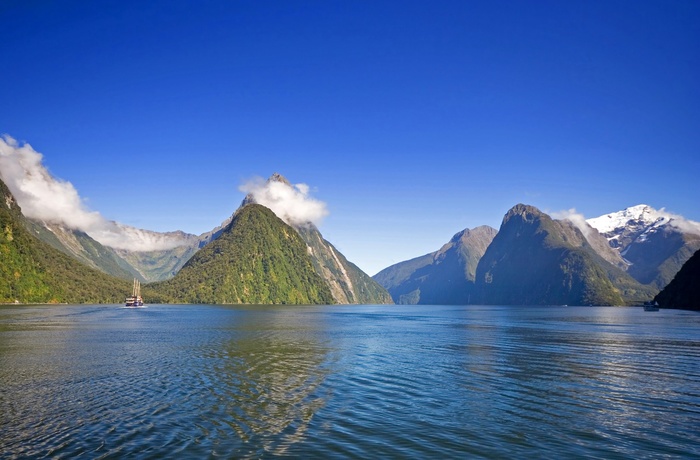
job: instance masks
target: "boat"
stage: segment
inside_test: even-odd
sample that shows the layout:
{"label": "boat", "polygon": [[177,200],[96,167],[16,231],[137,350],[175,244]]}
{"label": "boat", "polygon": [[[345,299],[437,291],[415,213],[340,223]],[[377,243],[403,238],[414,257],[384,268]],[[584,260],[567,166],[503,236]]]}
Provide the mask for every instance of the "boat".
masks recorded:
{"label": "boat", "polygon": [[144,305],[143,300],[140,294],[140,281],[134,278],[133,286],[132,295],[126,298],[126,307],[141,307]]}
{"label": "boat", "polygon": [[645,302],[643,306],[645,312],[646,311],[659,311],[659,306],[657,302],[655,301],[653,302]]}

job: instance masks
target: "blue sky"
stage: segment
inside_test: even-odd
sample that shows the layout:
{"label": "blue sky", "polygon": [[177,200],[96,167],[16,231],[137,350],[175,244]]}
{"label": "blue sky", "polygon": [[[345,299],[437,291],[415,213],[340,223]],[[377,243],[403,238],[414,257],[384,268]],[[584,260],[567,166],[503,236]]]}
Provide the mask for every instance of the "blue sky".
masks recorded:
{"label": "blue sky", "polygon": [[700,1],[443,1],[439,2],[251,1],[102,1],[5,1],[0,8],[0,50],[2,54],[0,132],[31,144],[54,176],[72,183],[89,208],[122,223],[158,231],[179,229],[197,234],[210,230],[231,214],[244,198],[238,187],[253,177],[280,172],[293,182],[309,184],[314,197],[327,203],[330,213],[320,226],[323,235],[370,275],[391,264],[435,250],[460,230],[486,224],[497,228],[508,209],[521,201],[551,212],[573,208],[590,218],[644,202],[700,221]]}

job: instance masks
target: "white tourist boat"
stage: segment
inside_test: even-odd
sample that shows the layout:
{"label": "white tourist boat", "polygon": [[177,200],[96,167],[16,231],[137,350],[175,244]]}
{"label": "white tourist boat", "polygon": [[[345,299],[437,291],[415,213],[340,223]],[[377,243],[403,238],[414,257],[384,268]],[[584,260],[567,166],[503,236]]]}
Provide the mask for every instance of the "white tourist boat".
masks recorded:
{"label": "white tourist boat", "polygon": [[126,298],[126,307],[141,307],[144,305],[143,300],[140,293],[140,281],[134,278],[132,293],[132,295]]}

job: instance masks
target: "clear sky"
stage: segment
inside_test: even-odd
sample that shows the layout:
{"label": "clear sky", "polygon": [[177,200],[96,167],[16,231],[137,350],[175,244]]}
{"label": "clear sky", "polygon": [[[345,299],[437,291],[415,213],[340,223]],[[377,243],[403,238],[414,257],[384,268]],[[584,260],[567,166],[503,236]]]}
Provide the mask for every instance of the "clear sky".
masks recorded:
{"label": "clear sky", "polygon": [[295,183],[309,184],[313,198],[326,202],[329,212],[319,229],[330,242],[370,275],[391,264],[434,251],[458,231],[484,224],[498,227],[507,209],[520,202],[551,212],[574,208],[588,218],[643,203],[700,221],[700,4],[697,0],[515,1],[71,1],[11,0],[0,3],[1,92],[0,133],[31,144],[54,176],[72,183],[89,208],[119,222],[156,231],[180,230],[197,234],[213,229],[237,208],[244,195],[238,188],[251,178],[279,172]]}

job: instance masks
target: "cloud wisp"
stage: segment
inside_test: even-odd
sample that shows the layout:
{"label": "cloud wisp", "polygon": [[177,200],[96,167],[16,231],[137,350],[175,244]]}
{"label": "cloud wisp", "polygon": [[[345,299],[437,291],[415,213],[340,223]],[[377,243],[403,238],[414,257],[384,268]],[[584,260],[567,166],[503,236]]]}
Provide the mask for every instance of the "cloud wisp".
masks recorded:
{"label": "cloud wisp", "polygon": [[139,229],[107,220],[99,212],[88,210],[74,186],[69,182],[54,178],[42,163],[43,155],[36,151],[27,143],[20,143],[8,135],[4,135],[0,140],[0,177],[7,186],[22,209],[23,214],[29,218],[63,225],[72,229],[83,231],[106,246],[135,251],[148,251],[169,249],[183,244],[182,238]]}
{"label": "cloud wisp", "polygon": [[311,197],[309,185],[303,184],[291,184],[284,180],[264,180],[260,178],[255,178],[238,187],[240,191],[246,193],[253,201],[270,209],[281,219],[292,226],[304,226],[310,224],[318,226],[329,213],[326,203]]}
{"label": "cloud wisp", "polygon": [[568,220],[574,224],[583,234],[588,241],[592,235],[595,231],[586,221],[586,219],[584,215],[578,212],[577,212],[575,208],[570,209],[551,213],[551,217],[558,220]]}
{"label": "cloud wisp", "polygon": [[687,219],[680,215],[669,212],[664,208],[661,208],[657,213],[669,220],[669,225],[670,225],[685,233],[700,235],[700,222],[698,222]]}
{"label": "cloud wisp", "polygon": [[[690,220],[680,215],[669,212],[662,208],[658,210],[649,208],[653,218],[657,220],[658,224],[666,224],[684,233],[700,235],[700,222]],[[569,220],[580,229],[586,238],[590,240],[591,234],[595,231],[592,226],[588,223],[584,215],[576,211],[573,207],[572,209],[550,213],[553,218],[563,220]]]}

